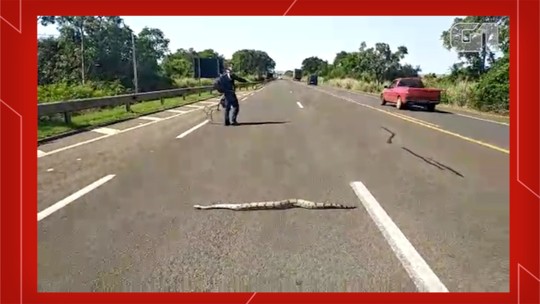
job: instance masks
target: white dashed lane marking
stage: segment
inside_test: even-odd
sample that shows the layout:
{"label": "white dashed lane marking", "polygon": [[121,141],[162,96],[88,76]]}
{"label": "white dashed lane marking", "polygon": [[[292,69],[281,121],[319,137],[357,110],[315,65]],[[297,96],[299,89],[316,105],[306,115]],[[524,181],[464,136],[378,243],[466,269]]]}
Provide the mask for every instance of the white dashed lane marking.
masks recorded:
{"label": "white dashed lane marking", "polygon": [[113,174],[104,177],[81,189],[49,207],[42,211],[37,214],[37,220],[40,221],[47,217],[76,200],[88,193],[104,184],[116,176]]}
{"label": "white dashed lane marking", "polygon": [[183,138],[194,131],[201,127],[205,125],[210,121],[208,120],[206,120],[201,123],[189,129],[176,137],[178,139]]}
{"label": "white dashed lane marking", "polygon": [[102,128],[98,128],[91,130],[93,131],[102,134],[110,135],[115,134],[121,131],[116,129],[103,127]]}
{"label": "white dashed lane marking", "polygon": [[[119,132],[112,134],[104,134],[101,136],[66,146],[50,151],[45,152],[38,149],[37,153],[37,157],[39,158],[51,155],[58,153],[84,145],[104,139],[113,136],[131,131],[142,127],[149,126],[160,121],[164,121],[178,117],[182,115],[206,108],[203,106],[190,105],[181,106],[183,110],[170,109],[165,111],[175,114],[168,117],[162,118],[155,117],[149,116],[143,116],[136,118],[139,119],[149,121],[148,123],[141,123],[138,125],[125,129],[119,130]],[[263,87],[253,92],[249,93],[249,96],[261,91],[264,87]],[[217,104],[215,97],[214,99],[214,103]]]}

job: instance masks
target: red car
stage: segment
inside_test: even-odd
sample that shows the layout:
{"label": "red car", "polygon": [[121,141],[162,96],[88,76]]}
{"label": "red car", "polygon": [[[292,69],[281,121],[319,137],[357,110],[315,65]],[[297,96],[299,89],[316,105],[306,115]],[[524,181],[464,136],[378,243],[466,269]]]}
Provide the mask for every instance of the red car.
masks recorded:
{"label": "red car", "polygon": [[399,110],[404,109],[411,105],[422,105],[426,107],[428,111],[434,111],[437,104],[439,104],[442,90],[433,88],[425,88],[423,83],[420,78],[399,78],[394,80],[390,86],[385,86],[385,88],[381,94],[381,104],[384,105],[387,103],[394,103]]}

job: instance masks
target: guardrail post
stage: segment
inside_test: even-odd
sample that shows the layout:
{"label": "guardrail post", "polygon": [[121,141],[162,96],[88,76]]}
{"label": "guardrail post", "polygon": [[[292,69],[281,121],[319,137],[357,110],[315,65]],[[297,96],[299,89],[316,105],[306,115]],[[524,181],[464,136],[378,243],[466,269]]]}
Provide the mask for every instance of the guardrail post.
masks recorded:
{"label": "guardrail post", "polygon": [[185,100],[186,98],[186,94],[182,94],[182,99]]}
{"label": "guardrail post", "polygon": [[66,124],[70,124],[72,123],[72,119],[71,119],[72,117],[71,112],[64,112],[64,119]]}
{"label": "guardrail post", "polygon": [[[127,100],[126,101],[126,105],[125,103],[126,110],[127,112],[131,112],[131,103],[129,99]],[[136,97],[134,96],[131,98],[135,99]]]}
{"label": "guardrail post", "polygon": [[163,107],[164,103],[164,98],[162,97],[161,96],[160,101],[160,102]]}

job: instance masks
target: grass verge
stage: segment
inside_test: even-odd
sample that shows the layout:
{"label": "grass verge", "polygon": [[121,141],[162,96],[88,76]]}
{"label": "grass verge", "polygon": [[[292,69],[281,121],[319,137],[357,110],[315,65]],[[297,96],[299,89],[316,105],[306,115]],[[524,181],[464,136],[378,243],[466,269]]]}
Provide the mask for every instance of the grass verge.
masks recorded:
{"label": "grass verge", "polygon": [[219,94],[204,93],[188,95],[185,99],[178,97],[165,99],[163,104],[158,100],[138,103],[131,106],[131,112],[126,111],[125,106],[121,106],[95,111],[83,113],[73,113],[71,124],[66,124],[60,115],[46,119],[38,120],[38,141],[46,138],[82,129],[86,129],[138,117],[143,115],[173,108],[218,96]]}

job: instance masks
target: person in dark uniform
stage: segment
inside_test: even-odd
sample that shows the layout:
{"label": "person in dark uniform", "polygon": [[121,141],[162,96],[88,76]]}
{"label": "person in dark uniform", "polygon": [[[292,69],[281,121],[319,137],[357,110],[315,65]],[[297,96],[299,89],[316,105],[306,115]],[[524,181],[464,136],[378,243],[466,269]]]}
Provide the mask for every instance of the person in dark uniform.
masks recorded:
{"label": "person in dark uniform", "polygon": [[[237,125],[237,118],[239,111],[239,102],[237,97],[235,93],[235,81],[244,82],[244,83],[248,81],[236,75],[232,72],[232,68],[227,68],[223,76],[224,76],[222,84],[223,90],[224,92],[220,102],[224,109],[224,126]],[[232,113],[230,112],[232,107]]]}

